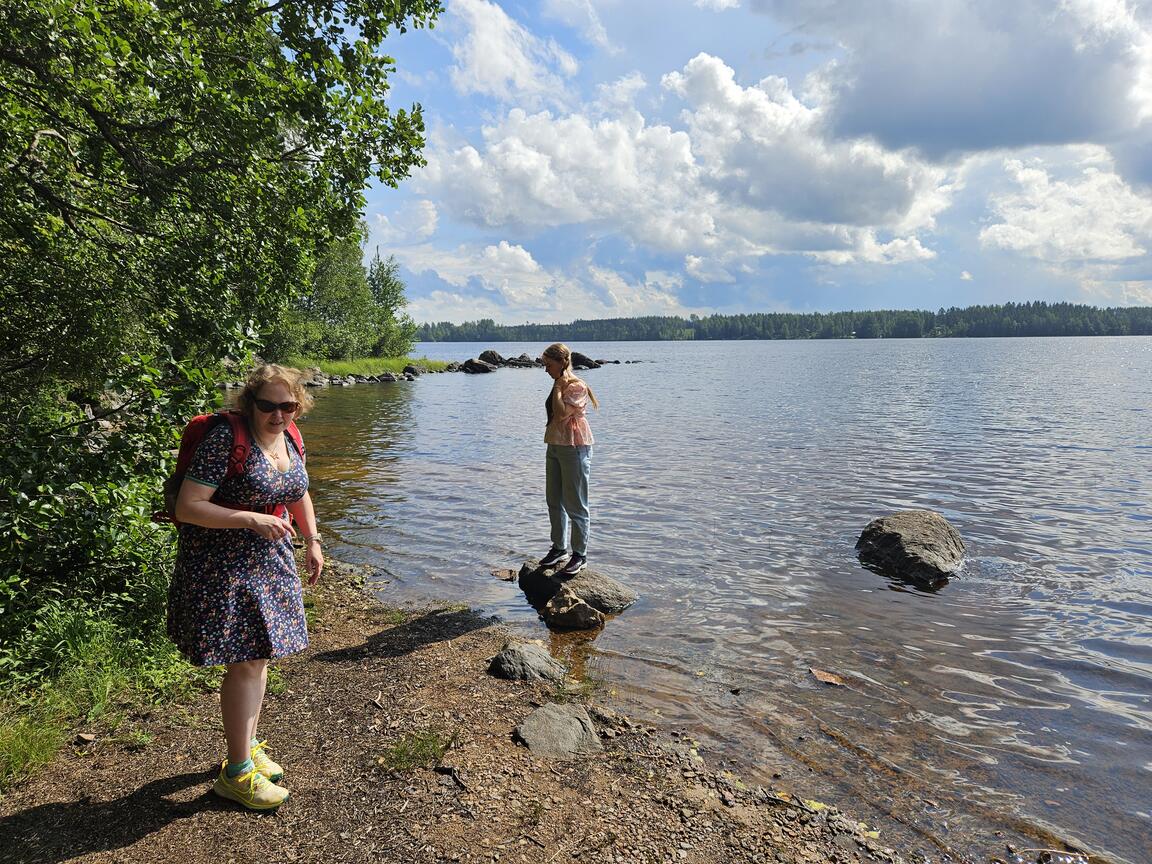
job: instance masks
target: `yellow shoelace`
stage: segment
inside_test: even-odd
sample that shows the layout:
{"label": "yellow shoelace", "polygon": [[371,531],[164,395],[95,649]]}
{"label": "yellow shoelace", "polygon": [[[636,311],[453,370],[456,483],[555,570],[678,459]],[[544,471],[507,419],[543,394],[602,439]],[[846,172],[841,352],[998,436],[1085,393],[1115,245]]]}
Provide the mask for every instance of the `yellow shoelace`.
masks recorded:
{"label": "yellow shoelace", "polygon": [[241,786],[247,780],[249,784],[249,790],[253,795],[261,788],[269,782],[255,767],[253,769],[237,777],[232,781]]}

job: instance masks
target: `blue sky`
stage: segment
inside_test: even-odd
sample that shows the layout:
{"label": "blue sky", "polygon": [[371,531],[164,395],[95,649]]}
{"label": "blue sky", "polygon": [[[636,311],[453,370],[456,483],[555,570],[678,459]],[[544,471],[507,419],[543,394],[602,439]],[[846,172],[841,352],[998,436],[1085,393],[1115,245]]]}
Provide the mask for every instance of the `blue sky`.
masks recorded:
{"label": "blue sky", "polygon": [[399,108],[419,101],[426,115],[428,164],[396,189],[374,188],[368,194],[369,248],[398,259],[416,321],[547,322],[653,314],[937,307],[1041,299],[1108,305],[1152,305],[1152,7],[1137,0],[547,0],[516,2],[447,0],[447,10],[434,29],[394,36],[385,47],[398,63],[389,100]]}

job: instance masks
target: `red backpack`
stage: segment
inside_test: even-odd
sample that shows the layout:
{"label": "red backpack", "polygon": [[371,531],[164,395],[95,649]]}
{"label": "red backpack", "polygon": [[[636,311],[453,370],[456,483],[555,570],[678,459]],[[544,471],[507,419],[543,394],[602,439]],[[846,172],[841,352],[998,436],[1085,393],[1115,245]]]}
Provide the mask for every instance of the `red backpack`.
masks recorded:
{"label": "red backpack", "polygon": [[[154,522],[180,524],[175,518],[175,505],[183,481],[197,449],[207,434],[224,421],[230,426],[233,442],[224,479],[242,475],[246,470],[246,463],[251,447],[251,436],[246,417],[237,409],[194,416],[189,422],[182,433],[175,471],[163,483],[164,509],[151,515]],[[287,430],[301,458],[306,458],[302,437],[296,424],[290,420]],[[282,517],[286,511],[286,506],[281,504],[264,508],[266,512]],[[233,509],[254,509],[247,506],[214,500],[215,504]]]}

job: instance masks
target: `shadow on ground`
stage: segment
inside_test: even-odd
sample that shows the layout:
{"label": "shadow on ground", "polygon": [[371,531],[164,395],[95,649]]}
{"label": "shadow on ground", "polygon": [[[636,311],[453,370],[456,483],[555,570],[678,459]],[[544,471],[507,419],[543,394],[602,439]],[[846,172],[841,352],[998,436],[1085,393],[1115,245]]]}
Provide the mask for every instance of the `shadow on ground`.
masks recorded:
{"label": "shadow on ground", "polygon": [[362,645],[315,654],[313,659],[326,663],[358,662],[370,658],[394,658],[407,655],[427,645],[456,638],[492,625],[494,620],[470,610],[432,610],[371,636]]}
{"label": "shadow on ground", "polygon": [[101,802],[86,800],[42,804],[0,819],[0,862],[15,864],[55,864],[88,854],[125,848],[172,823],[204,811],[235,810],[235,805],[217,798],[205,789],[203,794],[184,802],[173,801],[168,797],[192,786],[204,786],[211,772],[197,771],[156,780],[123,797]]}

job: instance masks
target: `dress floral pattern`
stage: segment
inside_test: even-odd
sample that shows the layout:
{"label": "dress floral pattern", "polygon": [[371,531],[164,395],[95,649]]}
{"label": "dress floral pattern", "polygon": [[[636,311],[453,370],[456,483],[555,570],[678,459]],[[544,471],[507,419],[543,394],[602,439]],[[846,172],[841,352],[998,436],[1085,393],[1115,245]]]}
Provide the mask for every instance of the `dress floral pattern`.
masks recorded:
{"label": "dress floral pattern", "polygon": [[[174,575],[169,590],[167,635],[195,666],[220,665],[285,656],[305,649],[308,643],[301,588],[290,537],[270,541],[247,529],[213,529],[182,523]],[[243,474],[225,479],[233,435],[227,423],[221,423],[204,436],[184,480],[218,488],[214,499],[256,508],[300,500],[309,488],[303,459],[286,436],[290,467],[281,473],[253,441]]]}

